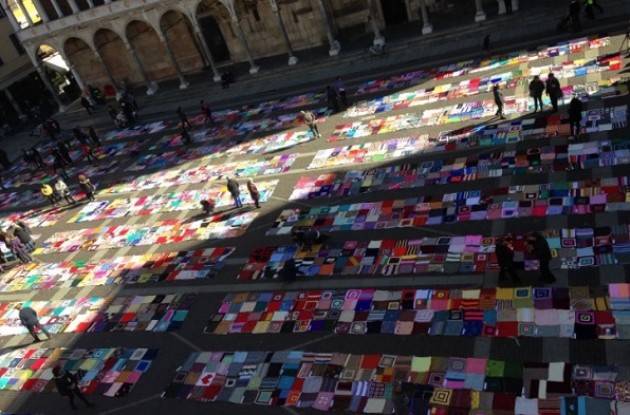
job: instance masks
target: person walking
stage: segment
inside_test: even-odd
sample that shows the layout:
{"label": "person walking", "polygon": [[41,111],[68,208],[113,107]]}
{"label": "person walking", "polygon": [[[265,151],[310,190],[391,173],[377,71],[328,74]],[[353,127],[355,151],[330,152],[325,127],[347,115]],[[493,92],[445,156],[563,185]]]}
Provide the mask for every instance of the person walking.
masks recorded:
{"label": "person walking", "polygon": [[236,209],[237,208],[241,208],[242,207],[242,203],[240,197],[240,189],[239,184],[236,180],[232,178],[228,178],[227,183],[227,188],[234,200]]}
{"label": "person walking", "polygon": [[534,100],[534,112],[537,112],[538,110],[543,111],[544,108],[542,98],[543,93],[545,89],[545,85],[537,74],[532,80],[529,85],[529,91],[530,95]]}
{"label": "person walking", "polygon": [[48,199],[52,206],[57,206],[57,197],[53,188],[49,184],[45,183],[41,186],[40,190],[41,194],[47,199]]}
{"label": "person walking", "polygon": [[95,200],[94,194],[95,190],[95,187],[90,180],[86,175],[81,173],[82,174],[79,174],[77,178],[78,178],[79,185],[81,189],[86,196],[86,199],[91,202]]}
{"label": "person walking", "polygon": [[509,235],[504,238],[502,237],[497,238],[495,248],[495,252],[500,270],[499,277],[499,282],[503,282],[506,280],[506,276],[509,275],[513,282],[519,284],[521,281],[516,272],[514,262],[514,250],[512,244],[512,239]]}
{"label": "person walking", "polygon": [[204,125],[208,125],[208,124],[212,126],[214,123],[212,115],[212,112],[209,105],[203,100],[200,101],[200,106],[201,112],[204,116]]}
{"label": "person walking", "polygon": [[571,137],[577,139],[580,133],[580,126],[582,118],[583,104],[576,94],[575,94],[570,103],[568,112],[569,116],[570,132]]}
{"label": "person walking", "polygon": [[247,182],[247,188],[250,195],[250,196],[254,202],[256,208],[260,208],[260,194],[258,189],[256,185],[253,181],[252,179],[248,179]]}
{"label": "person walking", "polygon": [[186,128],[182,128],[181,132],[180,133],[182,141],[185,145],[189,145],[193,142],[192,141],[191,137]]}
{"label": "person walking", "polygon": [[88,134],[93,144],[98,147],[101,147],[101,141],[93,126],[90,126],[88,130]]}
{"label": "person walking", "polygon": [[181,107],[178,107],[178,108],[176,112],[177,115],[180,119],[182,129],[183,128],[192,128],[192,127],[186,115],[183,111]]}
{"label": "person walking", "polygon": [[37,314],[31,307],[18,304],[16,308],[19,312],[19,318],[21,323],[29,332],[33,338],[36,343],[42,341],[37,334],[37,330],[38,330],[44,333],[48,339],[52,338],[51,334],[48,332],[44,326],[40,324]]}
{"label": "person walking", "polygon": [[553,108],[553,112],[558,112],[558,101],[562,96],[562,90],[560,84],[558,80],[553,73],[549,73],[545,86],[546,92],[550,99]]}
{"label": "person walking", "polygon": [[69,188],[65,182],[60,178],[59,177],[57,181],[55,184],[55,190],[59,195],[62,199],[63,198],[71,205],[76,203],[76,201],[72,196]]}
{"label": "person walking", "polygon": [[338,113],[340,109],[339,106],[338,97],[336,92],[335,89],[330,86],[327,86],[326,89],[327,103],[328,109],[332,111],[334,113]]}
{"label": "person walking", "polygon": [[15,236],[8,235],[8,240],[9,248],[13,253],[20,261],[21,263],[26,264],[33,262],[35,262],[31,256],[25,245]]}
{"label": "person walking", "polygon": [[82,105],[90,117],[93,113],[93,107],[91,103],[87,97],[83,96],[82,96],[80,100],[81,105]]}
{"label": "person walking", "polygon": [[550,269],[550,263],[552,256],[549,245],[545,237],[538,232],[533,232],[528,236],[527,241],[530,252],[532,253],[539,262],[540,276],[539,283],[554,283],[556,280]]}
{"label": "person walking", "polygon": [[321,136],[319,132],[318,127],[316,123],[316,115],[311,111],[301,111],[301,114],[305,124],[306,124],[314,138],[320,138]]}
{"label": "person walking", "polygon": [[56,366],[52,369],[56,388],[59,394],[68,398],[72,410],[76,410],[78,409],[75,403],[75,397],[82,401],[89,408],[96,406],[87,400],[81,391],[78,385],[78,379],[76,375],[64,370],[60,366]]}
{"label": "person walking", "polygon": [[501,119],[505,119],[503,112],[503,107],[504,105],[503,100],[503,96],[499,88],[499,84],[495,84],[492,89],[495,103],[496,107],[497,105],[497,110],[496,115],[498,115]]}

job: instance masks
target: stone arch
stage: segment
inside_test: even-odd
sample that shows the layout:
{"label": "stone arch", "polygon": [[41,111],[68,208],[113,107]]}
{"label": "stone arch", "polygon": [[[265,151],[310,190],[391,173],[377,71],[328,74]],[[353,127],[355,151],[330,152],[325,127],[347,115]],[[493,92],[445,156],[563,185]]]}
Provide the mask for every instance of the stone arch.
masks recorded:
{"label": "stone arch", "polygon": [[176,75],[176,71],[168,57],[168,53],[164,44],[152,26],[146,22],[137,19],[129,22],[125,29],[125,35],[139,58],[150,81],[158,81],[164,79],[172,78]]}
{"label": "stone arch", "polygon": [[203,36],[213,57],[217,63],[246,60],[246,55],[239,41],[238,34],[232,26],[232,21],[229,10],[221,1],[215,0],[202,0],[198,2],[195,12],[195,17],[198,22]]}
{"label": "stone arch", "polygon": [[126,47],[124,42],[119,35],[110,29],[102,28],[95,31],[93,39],[94,45],[103,62],[117,83],[128,82],[132,84],[141,84],[144,80],[142,75],[134,64],[133,59]]}
{"label": "stone arch", "polygon": [[78,37],[68,37],[63,44],[63,48],[65,55],[81,78],[86,85],[89,84],[100,88],[112,83],[105,69],[93,50],[87,42]]}
{"label": "stone arch", "polygon": [[200,71],[205,66],[203,56],[201,52],[191,24],[187,16],[179,10],[170,9],[163,13],[159,21],[159,26],[167,41],[170,43],[173,54],[179,65],[182,72],[187,73]]}

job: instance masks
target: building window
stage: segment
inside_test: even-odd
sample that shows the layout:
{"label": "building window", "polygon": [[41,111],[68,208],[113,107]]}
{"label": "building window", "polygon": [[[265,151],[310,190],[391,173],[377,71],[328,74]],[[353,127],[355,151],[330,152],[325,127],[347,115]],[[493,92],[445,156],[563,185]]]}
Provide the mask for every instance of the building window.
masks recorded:
{"label": "building window", "polygon": [[15,34],[10,34],[9,37],[14,47],[20,56],[25,54],[25,51],[21,43]]}

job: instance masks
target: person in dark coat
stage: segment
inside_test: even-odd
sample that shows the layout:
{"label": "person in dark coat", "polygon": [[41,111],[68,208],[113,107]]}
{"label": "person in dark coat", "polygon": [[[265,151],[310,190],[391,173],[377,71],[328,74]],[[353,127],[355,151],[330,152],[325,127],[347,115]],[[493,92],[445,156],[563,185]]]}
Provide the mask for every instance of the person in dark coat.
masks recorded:
{"label": "person in dark coat", "polygon": [[500,270],[499,277],[499,282],[503,282],[506,280],[506,276],[509,275],[514,283],[520,283],[521,281],[517,274],[514,263],[514,251],[512,245],[512,240],[510,236],[506,236],[505,238],[498,238],[495,247],[495,252]]}
{"label": "person in dark coat", "polygon": [[189,145],[193,142],[192,141],[191,137],[186,128],[182,128],[181,132],[180,133],[182,141],[184,144]]}
{"label": "person in dark coat", "polygon": [[280,272],[280,276],[283,281],[288,282],[292,282],[296,280],[298,271],[294,258],[291,258],[285,262]]}
{"label": "person in dark coat", "polygon": [[240,189],[239,184],[236,180],[232,178],[228,178],[227,183],[227,188],[234,200],[236,208],[240,208],[242,207],[242,203],[240,197]]}
{"label": "person in dark coat", "polygon": [[251,178],[250,180],[247,180],[247,187],[248,191],[250,194],[250,196],[254,202],[256,208],[260,208],[260,193],[256,185]]}
{"label": "person in dark coat", "polygon": [[46,165],[42,157],[40,152],[38,151],[36,147],[32,147],[31,151],[32,157],[35,163],[39,168],[43,168],[47,166]]}
{"label": "person in dark coat", "polygon": [[576,94],[572,99],[569,105],[569,111],[568,109],[569,116],[570,132],[571,136],[577,138],[580,133],[580,126],[582,118],[583,104]]}
{"label": "person in dark coat", "polygon": [[553,73],[550,73],[546,81],[546,91],[551,101],[553,109],[553,113],[558,111],[558,101],[562,96],[562,90],[560,84],[558,80]]}
{"label": "person in dark coat", "polygon": [[328,107],[329,110],[333,111],[333,113],[335,113],[339,112],[340,108],[339,102],[337,94],[335,90],[332,86],[327,86],[326,88],[326,92]]}
{"label": "person in dark coat", "polygon": [[544,108],[542,98],[543,93],[545,89],[545,84],[540,80],[539,76],[535,76],[532,80],[529,85],[529,91],[530,97],[534,98],[534,108],[535,106],[534,112],[536,112],[540,109],[541,112]]}
{"label": "person in dark coat", "polygon": [[57,366],[52,370],[56,387],[59,394],[68,398],[72,409],[76,411],[75,397],[79,398],[87,407],[94,407],[94,404],[87,400],[79,388],[77,376],[67,371],[64,371],[61,367]]}
{"label": "person in dark coat", "polygon": [[93,126],[90,126],[88,130],[88,132],[90,139],[94,144],[94,145],[99,147],[102,145],[100,139]]}
{"label": "person in dark coat", "polygon": [[539,262],[540,272],[540,283],[554,283],[556,280],[553,274],[551,273],[549,265],[552,258],[551,250],[545,237],[538,232],[534,232],[528,236],[527,241],[530,251],[536,258]]}
{"label": "person in dark coat", "polygon": [[57,144],[57,148],[66,165],[70,165],[73,161],[70,155],[69,149],[65,141],[59,141]]}
{"label": "person in dark coat", "polygon": [[183,128],[192,128],[192,127],[186,115],[183,111],[181,107],[178,107],[178,108],[176,112],[177,115],[180,119],[182,129]]}
{"label": "person in dark coat", "polygon": [[91,116],[93,112],[93,108],[91,103],[90,102],[85,96],[82,96],[80,100],[81,105],[84,107],[89,116]]}

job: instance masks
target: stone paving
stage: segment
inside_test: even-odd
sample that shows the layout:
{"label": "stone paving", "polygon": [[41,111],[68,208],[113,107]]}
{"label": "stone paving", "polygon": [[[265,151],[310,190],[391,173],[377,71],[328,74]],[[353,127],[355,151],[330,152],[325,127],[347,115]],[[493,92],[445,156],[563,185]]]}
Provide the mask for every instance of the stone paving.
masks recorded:
{"label": "stone paving", "polygon": [[[207,127],[191,112],[193,145],[181,145],[173,119],[138,130],[106,134],[100,161],[92,165],[80,160],[76,171],[89,171],[99,190],[95,202],[52,211],[37,195],[37,183],[47,179],[19,166],[4,179],[7,188],[0,196],[6,222],[24,215],[37,236],[36,263],[0,274],[0,372],[0,407],[9,412],[55,414],[71,412],[50,385],[50,367],[58,361],[81,374],[81,385],[98,407],[84,412],[106,414],[138,412],[243,414],[314,413],[330,409],[389,414],[404,401],[414,414],[432,407],[434,413],[558,413],[576,399],[583,413],[599,414],[604,406],[627,414],[629,312],[628,131],[626,59],[617,55],[622,37],[581,39],[555,47],[440,67],[372,82],[347,82],[352,108],[334,115],[321,111],[320,138],[310,137],[296,115],[300,109],[326,107],[322,96],[314,92],[216,114],[217,125]],[[538,263],[517,246],[522,287],[499,286],[493,237],[533,230],[544,232],[555,253],[551,265],[557,281],[549,290],[537,285]],[[587,103],[581,140],[569,142],[566,112],[532,114],[526,90],[530,75],[556,71],[568,98],[575,92]],[[263,192],[262,207],[231,208],[225,189],[225,177],[235,175],[242,184],[252,177]],[[35,346],[16,320],[15,303],[29,301],[55,336]],[[331,236],[323,245],[300,251],[291,245],[290,228],[304,224],[319,227]],[[502,84],[508,121],[495,118],[490,83]],[[290,283],[276,278],[277,272],[291,256],[305,275]],[[217,212],[205,218],[196,205],[201,197],[217,200]],[[403,391],[394,393],[394,378],[404,383]]]}

